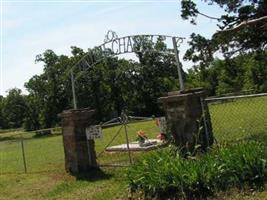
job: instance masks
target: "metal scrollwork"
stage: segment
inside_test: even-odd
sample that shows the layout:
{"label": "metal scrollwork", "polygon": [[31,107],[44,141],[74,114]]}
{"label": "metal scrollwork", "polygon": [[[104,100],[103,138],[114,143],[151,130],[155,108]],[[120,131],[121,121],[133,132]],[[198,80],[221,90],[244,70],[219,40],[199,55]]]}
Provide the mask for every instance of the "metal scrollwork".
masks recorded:
{"label": "metal scrollwork", "polygon": [[109,42],[113,40],[118,38],[118,36],[115,31],[109,30],[108,31],[105,37],[104,42],[106,42],[104,43]]}
{"label": "metal scrollwork", "polygon": [[177,47],[177,48],[181,48],[180,47],[183,42],[185,38],[180,38],[180,37],[176,39]]}

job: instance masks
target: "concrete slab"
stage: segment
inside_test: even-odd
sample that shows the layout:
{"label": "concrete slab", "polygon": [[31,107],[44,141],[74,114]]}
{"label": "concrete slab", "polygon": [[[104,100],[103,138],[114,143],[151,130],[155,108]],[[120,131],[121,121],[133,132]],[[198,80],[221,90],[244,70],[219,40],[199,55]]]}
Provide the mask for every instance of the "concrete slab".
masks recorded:
{"label": "concrete slab", "polygon": [[[138,142],[135,142],[129,143],[129,147],[130,151],[147,151],[155,149],[163,146],[165,143],[164,144],[161,140],[155,139],[149,139],[144,146],[139,146]],[[120,144],[122,145],[117,145],[106,148],[106,151],[109,152],[123,152],[128,151],[127,144]]]}

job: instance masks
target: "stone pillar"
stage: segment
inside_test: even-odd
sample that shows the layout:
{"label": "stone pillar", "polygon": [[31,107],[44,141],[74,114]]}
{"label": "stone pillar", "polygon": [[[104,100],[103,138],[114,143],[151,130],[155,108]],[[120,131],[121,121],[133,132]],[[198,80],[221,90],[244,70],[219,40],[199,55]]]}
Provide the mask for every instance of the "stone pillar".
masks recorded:
{"label": "stone pillar", "polygon": [[87,172],[93,167],[97,166],[96,160],[95,147],[94,140],[87,141],[86,134],[86,127],[94,124],[94,116],[95,111],[87,109],[73,109],[64,111],[59,115],[62,119],[63,138],[65,158],[65,167],[66,171],[75,174],[83,172]]}
{"label": "stone pillar", "polygon": [[193,152],[197,144],[201,145],[202,150],[206,150],[207,147],[213,145],[213,136],[211,122],[209,114],[208,107],[205,101],[201,101],[205,99],[206,95],[203,89],[193,89],[195,90],[181,91],[177,91],[168,93],[168,96],[159,98],[159,102],[163,103],[163,106],[166,113],[167,124],[168,130],[172,135],[174,139],[175,144],[182,149],[183,153],[188,151]]}

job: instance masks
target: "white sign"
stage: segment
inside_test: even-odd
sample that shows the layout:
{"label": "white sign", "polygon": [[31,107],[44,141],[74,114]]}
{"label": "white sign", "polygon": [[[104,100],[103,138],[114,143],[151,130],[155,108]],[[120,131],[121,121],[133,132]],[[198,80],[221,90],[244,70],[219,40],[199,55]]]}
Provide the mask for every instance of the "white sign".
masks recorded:
{"label": "white sign", "polygon": [[88,127],[86,129],[86,136],[88,140],[96,139],[101,138],[102,138],[102,129],[100,125],[96,125]]}

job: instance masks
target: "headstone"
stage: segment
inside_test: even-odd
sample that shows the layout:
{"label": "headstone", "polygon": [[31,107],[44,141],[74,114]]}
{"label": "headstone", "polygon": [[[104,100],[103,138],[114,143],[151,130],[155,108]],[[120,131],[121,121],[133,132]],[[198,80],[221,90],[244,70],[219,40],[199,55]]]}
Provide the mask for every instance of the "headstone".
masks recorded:
{"label": "headstone", "polygon": [[76,173],[88,172],[91,168],[97,165],[96,161],[96,157],[94,139],[87,140],[86,135],[86,128],[94,124],[94,115],[95,111],[87,109],[74,109],[70,110],[64,111],[59,115],[62,119],[63,138],[65,158],[65,168],[67,172]]}
{"label": "headstone", "polygon": [[207,104],[204,100],[206,95],[203,89],[197,88],[199,89],[184,91],[179,91],[168,93],[168,96],[159,98],[159,102],[163,104],[164,109],[166,113],[167,126],[173,137],[175,144],[179,147],[185,152],[193,152],[196,146],[196,145],[200,144],[202,149],[205,150],[213,144],[213,136],[211,122],[210,118]]}

